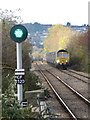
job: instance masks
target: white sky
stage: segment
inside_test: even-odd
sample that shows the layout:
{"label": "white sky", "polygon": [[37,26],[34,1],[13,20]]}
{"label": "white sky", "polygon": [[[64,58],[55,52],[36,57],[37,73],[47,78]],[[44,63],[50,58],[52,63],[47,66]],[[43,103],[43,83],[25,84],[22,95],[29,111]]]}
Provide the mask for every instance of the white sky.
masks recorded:
{"label": "white sky", "polygon": [[79,25],[88,24],[88,4],[89,0],[1,0],[0,4],[0,8],[5,9],[14,10],[19,8],[22,10],[18,13],[19,17],[20,15],[23,21],[24,19],[24,23],[31,23],[38,22],[42,24],[64,24],[64,26],[67,22],[71,22],[72,25]]}

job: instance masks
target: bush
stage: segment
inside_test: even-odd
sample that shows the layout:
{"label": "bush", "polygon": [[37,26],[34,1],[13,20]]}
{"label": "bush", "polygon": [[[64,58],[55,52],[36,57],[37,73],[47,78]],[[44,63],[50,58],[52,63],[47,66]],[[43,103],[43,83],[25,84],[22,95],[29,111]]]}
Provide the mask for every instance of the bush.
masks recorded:
{"label": "bush", "polygon": [[26,107],[24,108],[20,107],[20,105],[18,101],[19,100],[16,100],[15,96],[16,86],[14,81],[15,77],[15,76],[11,78],[8,83],[8,88],[5,92],[2,98],[2,119],[7,120],[14,120],[27,119],[31,118],[32,119],[41,117],[41,115],[39,114],[33,114],[32,111],[33,106],[30,104]]}
{"label": "bush", "polygon": [[27,91],[34,90],[41,89],[41,84],[38,85],[38,83],[40,83],[38,76],[37,76],[33,73],[29,71],[27,71],[25,75],[25,83],[24,88],[25,92],[27,89]]}

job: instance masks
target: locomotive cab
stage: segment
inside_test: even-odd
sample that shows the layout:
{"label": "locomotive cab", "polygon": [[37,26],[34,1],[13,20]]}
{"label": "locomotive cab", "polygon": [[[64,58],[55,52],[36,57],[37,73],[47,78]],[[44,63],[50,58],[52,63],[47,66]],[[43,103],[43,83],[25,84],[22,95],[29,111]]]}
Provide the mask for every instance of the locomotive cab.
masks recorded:
{"label": "locomotive cab", "polygon": [[60,51],[46,53],[45,56],[46,57],[45,60],[48,61],[46,62],[51,64],[58,68],[60,68],[67,69],[67,68],[69,64],[69,55],[68,51],[61,49],[63,50],[58,50]]}
{"label": "locomotive cab", "polygon": [[68,67],[69,61],[69,55],[67,51],[65,50],[59,50],[56,55],[56,59],[57,65],[58,68],[63,67],[63,69],[66,69]]}

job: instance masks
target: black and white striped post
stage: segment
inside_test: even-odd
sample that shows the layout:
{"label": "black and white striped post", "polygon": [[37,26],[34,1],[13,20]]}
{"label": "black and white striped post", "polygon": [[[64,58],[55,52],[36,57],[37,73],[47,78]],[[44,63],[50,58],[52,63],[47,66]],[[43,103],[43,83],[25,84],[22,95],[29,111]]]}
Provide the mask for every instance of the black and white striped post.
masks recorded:
{"label": "black and white striped post", "polygon": [[21,103],[23,99],[23,88],[22,84],[24,84],[24,78],[25,72],[23,68],[22,70],[22,43],[20,42],[22,42],[26,39],[28,34],[27,30],[23,25],[19,24],[20,25],[15,25],[15,26],[11,28],[10,35],[11,39],[16,42],[17,52],[17,69],[15,70],[16,82],[17,86],[18,98],[19,103]]}

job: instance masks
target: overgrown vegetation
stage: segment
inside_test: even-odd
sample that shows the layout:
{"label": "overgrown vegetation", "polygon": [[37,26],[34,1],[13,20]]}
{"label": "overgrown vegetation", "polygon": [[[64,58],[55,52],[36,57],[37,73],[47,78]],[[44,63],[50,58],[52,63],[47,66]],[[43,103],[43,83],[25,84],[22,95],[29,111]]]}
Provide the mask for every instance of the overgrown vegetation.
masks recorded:
{"label": "overgrown vegetation", "polygon": [[[49,32],[46,39],[45,38],[44,45],[44,50],[45,54],[47,52],[51,52],[58,51],[60,49],[67,49],[69,51],[70,55],[70,67],[71,67],[76,70],[87,72],[90,72],[88,68],[89,68],[90,64],[90,60],[88,58],[88,39],[89,41],[88,36],[89,33],[90,35],[90,30],[89,30],[83,34],[82,34],[79,32],[74,31],[69,28],[70,27],[65,27],[62,25],[55,25],[48,29],[49,31]],[[90,29],[89,27],[88,29]]]}
{"label": "overgrown vegetation", "polygon": [[15,77],[14,75],[12,78],[12,80],[11,78],[8,82],[8,88],[5,92],[2,98],[2,120],[19,120],[23,119],[21,120],[30,119],[34,120],[34,119],[38,120],[42,119],[43,120],[42,114],[40,113],[41,114],[37,113],[37,114],[33,112],[32,111],[32,110],[34,106],[33,104],[30,104],[26,107],[24,108],[19,106],[21,105],[19,104],[18,100],[16,100],[15,96],[16,86],[14,81]]}
{"label": "overgrown vegetation", "polygon": [[[11,78],[14,74],[15,69],[17,68],[16,65],[17,61],[16,60],[16,43],[13,41],[11,39],[9,33],[10,35],[10,30],[13,25],[17,24],[18,21],[23,21],[19,18],[21,17],[14,16],[14,12],[10,10],[11,11],[6,10],[5,11],[1,11],[0,13],[2,17],[1,16],[2,26],[2,77],[3,75],[2,80],[2,89],[3,87],[2,92],[4,93],[7,88],[8,90],[8,80],[11,79]],[[25,91],[26,89],[28,90],[37,89],[40,87],[37,87],[36,83],[38,82],[38,78],[30,72],[31,65],[31,61],[32,61],[29,55],[30,52],[31,54],[32,49],[32,45],[30,44],[28,39],[26,40],[22,43],[22,53],[23,67],[25,70],[25,83],[24,87]],[[29,85],[30,83],[30,87]]]}
{"label": "overgrown vegetation", "polygon": [[[0,9],[0,20],[1,18],[0,26],[2,23],[2,32],[0,32],[2,39],[0,39],[1,42],[2,40],[2,63],[0,63],[3,66],[0,69],[2,69],[2,92],[4,95],[2,101],[3,105],[2,106],[3,111],[3,115],[2,113],[4,119],[11,119],[30,118],[30,117],[32,118],[34,117],[30,115],[32,114],[31,111],[32,110],[31,106],[29,106],[25,109],[22,109],[24,110],[18,108],[18,102],[15,97],[15,95],[17,92],[16,86],[15,83],[15,76],[14,78],[15,71],[16,67],[17,69],[16,62],[16,43],[13,41],[11,39],[9,33],[10,35],[10,31],[11,27],[18,23],[19,25],[21,20],[22,21],[20,17],[14,16],[14,12],[16,11],[6,10],[4,11]],[[41,88],[41,86],[37,84],[38,82],[38,77],[31,72],[30,73],[31,63],[31,58],[29,54],[30,53],[32,52],[32,45],[30,44],[28,39],[22,43],[22,53],[23,67],[25,70],[25,83],[23,89],[24,91],[22,92],[25,92],[25,90],[32,90]]]}
{"label": "overgrown vegetation", "polygon": [[24,86],[24,91],[27,91],[41,89],[42,87],[40,83],[39,85],[37,84],[41,82],[39,80],[38,76],[33,73],[29,71],[27,71],[25,77],[25,81],[26,79]]}
{"label": "overgrown vegetation", "polygon": [[[36,109],[38,109],[33,107],[35,107],[34,104],[28,104],[27,107],[23,107],[19,106],[21,105],[18,101],[15,96],[16,88],[15,81],[14,83],[15,77],[14,75],[10,80],[9,78],[8,84],[8,88],[5,92],[2,97],[2,120],[22,120],[20,119],[25,120],[25,119],[28,120],[26,119],[35,120],[43,120],[48,119],[55,118],[56,115],[51,112],[50,109],[51,108],[46,107],[44,111],[39,112],[35,113],[37,112],[33,112],[33,108]],[[47,88],[44,92],[46,100],[49,96],[50,97],[48,89]],[[38,97],[37,99],[38,107],[40,107],[40,101]],[[44,117],[45,115],[45,119]]]}

